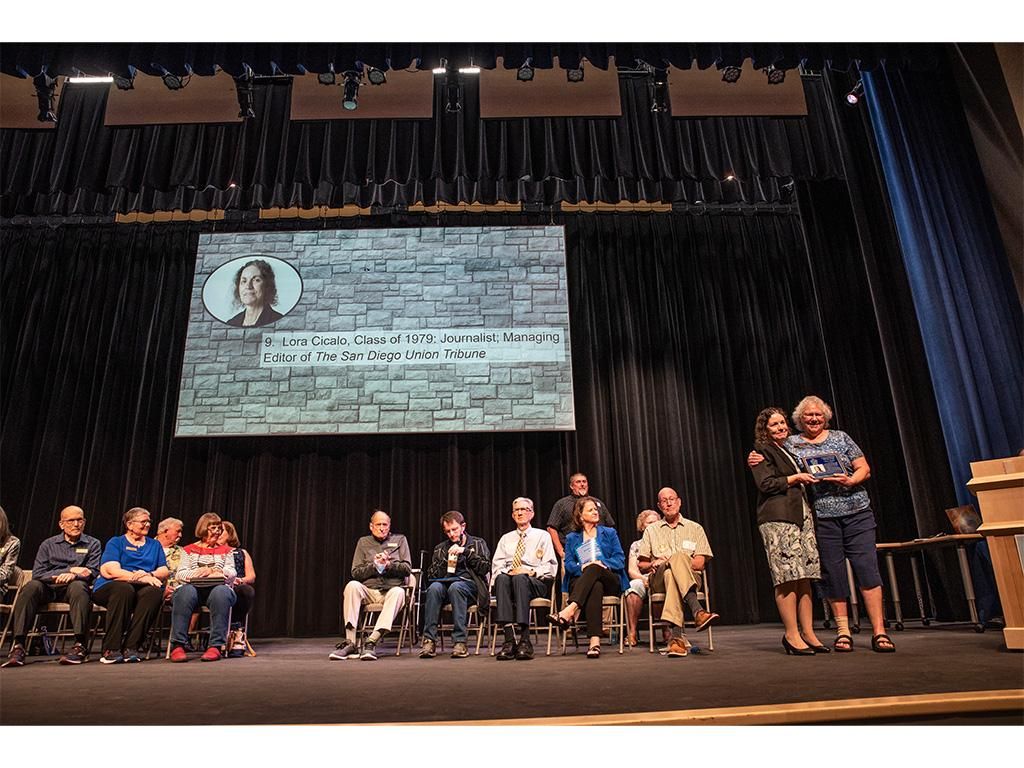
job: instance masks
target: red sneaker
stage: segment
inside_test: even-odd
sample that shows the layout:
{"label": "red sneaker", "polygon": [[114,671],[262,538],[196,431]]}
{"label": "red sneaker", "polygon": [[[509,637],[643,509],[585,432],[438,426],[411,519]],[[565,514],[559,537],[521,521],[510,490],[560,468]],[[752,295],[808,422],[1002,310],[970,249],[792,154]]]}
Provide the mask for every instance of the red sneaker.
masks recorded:
{"label": "red sneaker", "polygon": [[216,661],[220,660],[222,656],[219,648],[212,646],[205,651],[200,660],[205,662]]}
{"label": "red sneaker", "polygon": [[186,651],[183,647],[179,646],[173,648],[170,655],[170,661],[177,663],[185,662],[188,660]]}

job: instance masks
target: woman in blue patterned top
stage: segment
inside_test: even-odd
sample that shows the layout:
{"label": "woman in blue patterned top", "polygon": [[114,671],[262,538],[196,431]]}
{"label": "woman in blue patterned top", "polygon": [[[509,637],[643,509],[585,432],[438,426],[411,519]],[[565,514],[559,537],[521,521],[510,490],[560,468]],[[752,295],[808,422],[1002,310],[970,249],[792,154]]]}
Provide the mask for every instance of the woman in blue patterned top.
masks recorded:
{"label": "woman in blue patterned top", "polygon": [[566,606],[557,614],[551,614],[551,620],[564,628],[574,621],[583,606],[589,639],[588,658],[599,658],[602,627],[602,600],[605,595],[618,596],[630,586],[625,570],[625,556],[615,529],[599,525],[600,513],[596,502],[592,497],[584,496],[576,500],[573,510],[574,530],[566,537],[564,565],[565,576],[563,589],[568,589],[569,597]]}
{"label": "woman in blue patterned top", "polygon": [[805,470],[819,479],[812,491],[822,575],[822,585],[837,624],[837,636],[833,646],[837,652],[853,651],[853,641],[849,629],[847,601],[850,595],[845,560],[849,560],[862,594],[864,606],[872,626],[872,650],[887,653],[896,651],[893,642],[885,632],[881,582],[876,553],[876,525],[867,492],[862,485],[870,476],[870,468],[861,449],[846,432],[827,428],[834,413],[820,397],[807,396],[798,403],[792,415],[793,422],[803,433],[786,438],[785,448],[800,460]]}

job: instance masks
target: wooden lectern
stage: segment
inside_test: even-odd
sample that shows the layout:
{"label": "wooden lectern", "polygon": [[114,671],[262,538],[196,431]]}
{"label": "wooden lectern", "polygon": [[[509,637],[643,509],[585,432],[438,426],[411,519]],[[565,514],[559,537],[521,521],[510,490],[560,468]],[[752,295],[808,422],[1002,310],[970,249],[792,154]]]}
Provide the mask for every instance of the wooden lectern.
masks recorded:
{"label": "wooden lectern", "polygon": [[1013,650],[1024,650],[1024,567],[1022,563],[1024,544],[1019,543],[1024,535],[1024,456],[1010,458],[971,462],[972,480],[967,483],[968,489],[977,497],[979,509],[983,522],[977,531],[988,539],[994,571],[1005,620],[1004,638],[1007,648]]}

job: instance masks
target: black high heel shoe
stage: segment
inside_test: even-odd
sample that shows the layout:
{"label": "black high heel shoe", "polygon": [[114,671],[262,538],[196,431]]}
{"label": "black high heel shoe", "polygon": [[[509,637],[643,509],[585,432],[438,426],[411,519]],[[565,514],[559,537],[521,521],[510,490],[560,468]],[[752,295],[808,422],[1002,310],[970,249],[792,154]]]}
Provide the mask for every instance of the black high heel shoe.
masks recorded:
{"label": "black high heel shoe", "polygon": [[785,636],[782,637],[782,643],[787,655],[807,656],[811,656],[815,655],[815,650],[811,647],[800,649],[796,648],[789,643]]}
{"label": "black high heel shoe", "polygon": [[[816,654],[826,654],[831,653],[832,649],[826,646],[822,645],[813,645],[808,643],[809,648]],[[806,640],[803,641],[807,642]]]}

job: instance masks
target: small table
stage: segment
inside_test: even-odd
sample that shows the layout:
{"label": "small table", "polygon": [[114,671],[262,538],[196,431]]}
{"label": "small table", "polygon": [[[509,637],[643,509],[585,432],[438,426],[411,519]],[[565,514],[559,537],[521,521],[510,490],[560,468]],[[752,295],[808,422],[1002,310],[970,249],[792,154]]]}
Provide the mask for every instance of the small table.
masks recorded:
{"label": "small table", "polygon": [[[894,553],[904,553],[910,555],[916,597],[920,614],[919,620],[924,626],[928,626],[932,620],[926,613],[917,558],[923,558],[924,551],[952,547],[956,547],[961,576],[970,613],[970,621],[976,632],[984,632],[984,626],[979,619],[976,607],[974,590],[966,550],[967,544],[983,540],[982,534],[972,533],[970,534],[942,534],[929,538],[921,538],[906,542],[880,543],[876,545],[878,552],[884,555],[889,578],[892,600],[896,617],[895,628],[902,631],[904,623],[898,586],[896,578],[893,557]],[[929,593],[929,600],[934,615],[934,601]]]}

